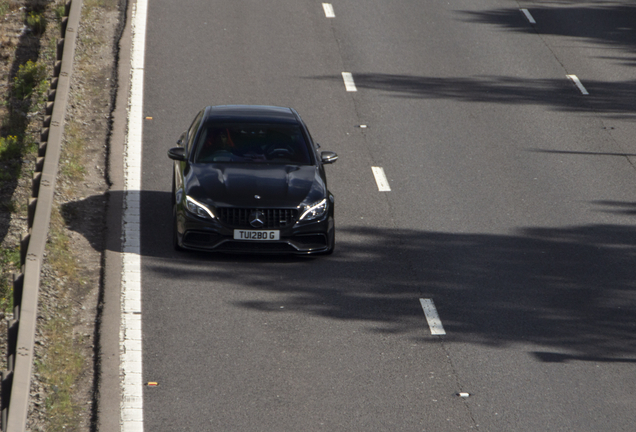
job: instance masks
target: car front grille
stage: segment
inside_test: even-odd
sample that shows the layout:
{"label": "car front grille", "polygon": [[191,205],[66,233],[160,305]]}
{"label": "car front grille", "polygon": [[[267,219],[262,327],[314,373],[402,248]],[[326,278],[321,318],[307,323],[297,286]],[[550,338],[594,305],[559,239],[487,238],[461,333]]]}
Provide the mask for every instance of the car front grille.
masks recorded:
{"label": "car front grille", "polygon": [[[297,219],[298,210],[294,209],[271,209],[241,208],[219,208],[219,217],[221,222],[229,226],[239,228],[262,229],[275,229],[288,227],[294,224]],[[250,225],[250,214],[257,212],[261,212],[264,226],[257,228]]]}

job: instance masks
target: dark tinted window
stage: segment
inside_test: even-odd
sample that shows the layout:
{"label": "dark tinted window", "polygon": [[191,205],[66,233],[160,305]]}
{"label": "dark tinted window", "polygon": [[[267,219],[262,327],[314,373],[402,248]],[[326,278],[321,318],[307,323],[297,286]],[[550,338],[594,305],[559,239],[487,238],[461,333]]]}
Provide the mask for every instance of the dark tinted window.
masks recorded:
{"label": "dark tinted window", "polygon": [[197,116],[193,122],[188,132],[188,135],[186,145],[186,153],[188,154],[190,151],[192,147],[197,130],[198,129],[202,119],[203,111],[201,111]]}
{"label": "dark tinted window", "polygon": [[299,125],[279,124],[245,124],[230,123],[226,124],[213,124],[206,127],[201,133],[198,141],[195,162],[202,163],[264,163],[305,165],[311,163],[307,143]]}

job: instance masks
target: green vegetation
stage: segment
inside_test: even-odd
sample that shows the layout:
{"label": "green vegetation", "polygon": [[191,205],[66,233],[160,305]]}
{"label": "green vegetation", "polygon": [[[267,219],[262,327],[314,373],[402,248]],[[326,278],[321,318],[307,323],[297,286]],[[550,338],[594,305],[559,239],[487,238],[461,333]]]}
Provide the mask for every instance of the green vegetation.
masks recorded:
{"label": "green vegetation", "polygon": [[64,3],[57,4],[59,5],[54,6],[54,11],[56,18],[60,23],[65,16],[66,12],[66,8]]}
{"label": "green vegetation", "polygon": [[16,8],[16,6],[12,0],[0,0],[0,16],[4,16],[5,15]]}
{"label": "green vegetation", "polygon": [[33,107],[39,107],[44,100],[44,96],[49,86],[45,64],[38,62],[29,61],[20,66],[17,73],[13,80],[13,85],[5,103],[8,108],[8,114],[2,121],[2,129],[6,136],[0,136],[0,163],[5,164],[0,171],[0,184],[16,180],[22,172],[22,160],[29,152],[34,153],[37,149],[37,140],[27,131],[28,119],[28,114]]}
{"label": "green vegetation", "polygon": [[19,66],[19,70],[14,78],[13,89],[13,95],[20,100],[24,100],[30,97],[34,92],[38,95],[43,95],[48,88],[48,83],[46,80],[47,74],[46,69],[46,65],[38,62],[33,62],[29,60],[26,64]]}
{"label": "green vegetation", "polygon": [[0,137],[0,162],[18,158],[21,156],[22,152],[21,146],[17,136],[11,135],[5,138]]}
{"label": "green vegetation", "polygon": [[37,36],[43,34],[46,29],[46,19],[43,13],[39,12],[30,12],[27,16],[27,24],[33,31]]}
{"label": "green vegetation", "polygon": [[[7,312],[11,311],[13,307],[13,282],[11,274],[16,271],[19,266],[20,262],[19,248],[12,249],[0,249],[0,310]],[[10,203],[6,205],[11,205]]]}
{"label": "green vegetation", "polygon": [[[2,212],[13,213],[18,211],[18,207],[14,201],[10,200],[8,200],[0,202],[0,211]],[[0,254],[2,253],[1,251]]]}

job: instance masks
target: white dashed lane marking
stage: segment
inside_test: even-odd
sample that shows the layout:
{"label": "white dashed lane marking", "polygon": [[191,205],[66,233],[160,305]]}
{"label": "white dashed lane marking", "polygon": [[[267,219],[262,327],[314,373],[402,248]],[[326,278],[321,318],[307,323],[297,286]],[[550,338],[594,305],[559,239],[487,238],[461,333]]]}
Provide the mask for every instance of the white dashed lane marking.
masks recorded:
{"label": "white dashed lane marking", "polygon": [[382,167],[372,167],[372,169],[378,188],[379,191],[391,191],[388,180]]}
{"label": "white dashed lane marking", "polygon": [[432,335],[445,335],[446,333],[444,329],[432,299],[426,299],[420,298],[420,302],[423,310],[430,329]]}
{"label": "white dashed lane marking", "polygon": [[357,90],[352,74],[348,72],[342,72],[342,75],[346,91],[349,92],[357,92]]}
{"label": "white dashed lane marking", "polygon": [[566,75],[567,77],[568,78],[574,82],[574,83],[579,89],[583,95],[589,95],[589,93],[588,92],[579,79],[576,75]]}
{"label": "white dashed lane marking", "polygon": [[521,11],[526,17],[530,23],[531,24],[536,24],[536,22],[535,20],[528,10],[529,9],[520,9]]}
{"label": "white dashed lane marking", "polygon": [[325,13],[325,16],[328,18],[335,18],[335,13],[332,4],[328,3],[322,3],[323,8]]}

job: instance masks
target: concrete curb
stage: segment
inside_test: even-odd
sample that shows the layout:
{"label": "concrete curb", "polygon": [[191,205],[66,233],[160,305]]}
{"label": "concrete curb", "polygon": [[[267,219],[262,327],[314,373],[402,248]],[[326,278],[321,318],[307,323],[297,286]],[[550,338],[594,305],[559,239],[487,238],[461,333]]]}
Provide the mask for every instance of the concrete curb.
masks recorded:
{"label": "concrete curb", "polygon": [[[68,14],[62,25],[63,39],[58,42],[57,58],[47,108],[38,154],[39,158],[33,180],[32,197],[29,202],[29,234],[21,241],[21,255],[22,273],[14,280],[14,318],[9,329],[7,372],[3,373],[2,430],[9,432],[21,432],[26,430],[30,391],[32,369],[34,358],[34,347],[41,268],[47,240],[54,195],[69,92],[72,73],[77,31],[79,26],[82,4],[82,0],[72,0],[66,5]],[[7,392],[10,396],[6,401]]]}

